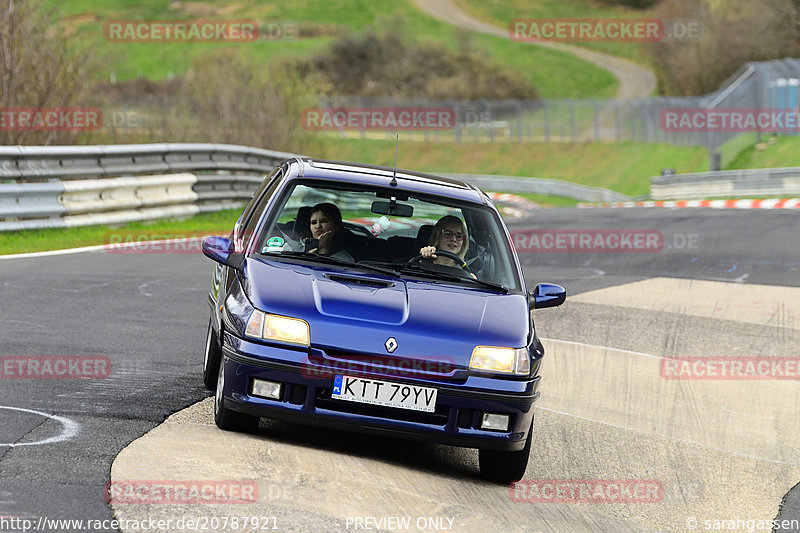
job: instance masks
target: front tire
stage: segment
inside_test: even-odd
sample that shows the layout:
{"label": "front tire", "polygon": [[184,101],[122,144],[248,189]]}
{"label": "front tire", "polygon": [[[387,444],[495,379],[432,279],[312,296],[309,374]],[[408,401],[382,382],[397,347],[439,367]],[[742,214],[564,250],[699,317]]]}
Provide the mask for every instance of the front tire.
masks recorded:
{"label": "front tire", "polygon": [[518,451],[502,451],[479,449],[479,464],[481,476],[490,481],[507,484],[520,480],[524,476],[529,459],[533,435],[533,420],[532,420],[524,448]]}
{"label": "front tire", "polygon": [[224,390],[224,364],[219,364],[218,377],[216,387],[214,406],[214,417],[216,425],[223,430],[247,433],[252,433],[256,431],[258,427],[260,419],[259,417],[231,410],[225,406]]}
{"label": "front tire", "polygon": [[213,318],[209,320],[203,365],[203,380],[205,385],[208,390],[214,391],[216,388],[221,358],[221,351],[218,337],[213,328],[212,322]]}

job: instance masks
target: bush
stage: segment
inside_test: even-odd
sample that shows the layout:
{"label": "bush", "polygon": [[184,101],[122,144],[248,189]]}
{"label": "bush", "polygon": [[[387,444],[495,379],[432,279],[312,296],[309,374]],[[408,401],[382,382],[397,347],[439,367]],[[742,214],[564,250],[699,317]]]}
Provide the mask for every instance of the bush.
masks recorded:
{"label": "bush", "polygon": [[329,49],[302,65],[305,75],[320,74],[328,83],[331,94],[349,96],[472,100],[477,99],[537,99],[539,93],[518,73],[493,64],[488,57],[474,50],[465,33],[460,36],[459,50],[453,51],[441,45],[429,43],[415,44],[406,34],[403,19],[394,19],[385,30],[368,29],[363,35],[346,35],[335,41]]}
{"label": "bush", "polygon": [[104,106],[142,110],[141,127],[112,130],[110,142],[117,143],[140,142],[206,142],[239,144],[281,150],[302,152],[308,147],[299,135],[301,110],[316,103],[316,88],[309,79],[301,79],[296,66],[290,63],[270,63],[263,69],[243,59],[230,49],[200,58],[183,76],[168,82],[155,83],[144,80],[134,80],[126,83],[106,85]]}

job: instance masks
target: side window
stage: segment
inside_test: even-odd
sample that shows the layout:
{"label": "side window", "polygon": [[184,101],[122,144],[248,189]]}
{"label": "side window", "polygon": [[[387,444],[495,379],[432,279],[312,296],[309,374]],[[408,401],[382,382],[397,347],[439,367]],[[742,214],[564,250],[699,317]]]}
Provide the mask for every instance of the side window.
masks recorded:
{"label": "side window", "polygon": [[268,186],[273,183],[273,180],[281,175],[283,171],[282,167],[277,167],[262,181],[245,207],[244,211],[241,218],[242,224],[246,225],[250,216],[258,203],[260,197]]}
{"label": "side window", "polygon": [[255,231],[258,223],[265,208],[281,181],[283,174],[283,169],[279,168],[271,174],[271,179],[265,180],[259,188],[258,195],[254,194],[251,208],[250,203],[246,209],[242,219],[244,224],[241,235],[241,249],[246,250]]}

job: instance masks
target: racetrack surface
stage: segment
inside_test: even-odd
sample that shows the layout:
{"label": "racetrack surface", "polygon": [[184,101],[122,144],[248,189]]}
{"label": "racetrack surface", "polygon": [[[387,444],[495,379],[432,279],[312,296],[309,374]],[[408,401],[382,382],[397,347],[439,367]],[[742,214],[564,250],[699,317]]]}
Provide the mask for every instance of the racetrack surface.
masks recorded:
{"label": "racetrack surface", "polygon": [[[64,422],[28,412],[0,409],[0,516],[93,519],[112,518],[103,487],[112,480],[254,480],[260,489],[257,503],[236,505],[113,504],[117,518],[269,516],[282,531],[340,531],[354,528],[356,518],[411,518],[413,531],[422,529],[415,521],[425,516],[454,531],[599,531],[688,530],[687,519],[706,520],[800,518],[795,491],[781,510],[781,501],[800,477],[797,380],[665,380],[660,366],[662,357],[717,356],[800,356],[800,257],[793,213],[740,211],[597,210],[543,210],[511,224],[512,231],[563,229],[660,230],[664,238],[661,251],[644,253],[521,253],[529,289],[539,280],[564,284],[570,296],[563,307],[534,312],[546,350],[541,400],[537,404],[534,447],[526,479],[649,480],[661,482],[662,498],[648,503],[534,503],[514,501],[515,492],[479,479],[476,451],[307,428],[264,420],[257,436],[218,431],[210,415],[210,400],[201,383],[201,359],[208,308],[205,300],[213,267],[200,254],[126,254],[101,252],[0,260],[0,279],[6,304],[0,312],[4,355],[85,355],[109,357],[112,371],[106,379],[0,379],[0,407],[35,410],[71,421],[78,429],[72,433]],[[61,435],[64,441],[21,446]]]}

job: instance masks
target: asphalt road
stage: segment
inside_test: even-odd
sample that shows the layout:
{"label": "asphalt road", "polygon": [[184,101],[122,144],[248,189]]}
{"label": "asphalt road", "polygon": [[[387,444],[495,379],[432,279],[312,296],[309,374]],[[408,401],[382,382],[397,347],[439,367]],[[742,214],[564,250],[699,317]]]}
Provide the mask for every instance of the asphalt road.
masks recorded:
{"label": "asphalt road", "polygon": [[[207,314],[206,294],[211,274],[211,263],[198,254],[122,254],[103,251],[33,258],[0,259],[0,284],[5,305],[0,310],[0,356],[81,356],[110,361],[111,373],[103,379],[1,379],[0,388],[0,517],[111,519],[111,511],[103,496],[115,456],[127,445],[164,421],[167,416],[208,396],[199,378]],[[548,281],[564,284],[570,296],[653,278],[678,278],[800,288],[800,249],[795,212],[628,209],[612,210],[544,210],[511,225],[511,230],[651,230],[662,232],[662,248],[655,253],[521,253],[527,282]],[[699,339],[716,326],[700,319],[660,328],[651,326],[660,320],[656,311],[638,311],[629,315],[636,327],[625,327],[616,317],[587,312],[589,303],[576,303],[574,307],[544,311],[536,323],[541,335],[550,339],[597,338],[596,344],[619,350],[631,350],[649,326],[655,339],[669,345],[685,335]],[[406,468],[427,474],[468,479],[472,491],[479,491],[473,464],[463,464],[463,454],[446,452],[427,454],[430,449],[379,439],[358,443],[341,436],[323,448],[385,459],[387,453]],[[792,315],[778,320],[767,335],[747,337],[746,328],[720,330],[720,337],[735,346],[740,329],[744,339],[774,339],[777,347],[797,353],[797,326]],[[316,437],[302,428],[281,425],[278,432],[295,444],[312,445]],[[800,518],[797,488],[788,495],[779,517]],[[295,528],[317,523],[308,516],[299,518]],[[550,412],[536,422],[546,428]],[[596,524],[618,524],[601,517]],[[3,525],[0,521],[0,531],[19,531]],[[606,435],[612,444],[620,435]]]}

